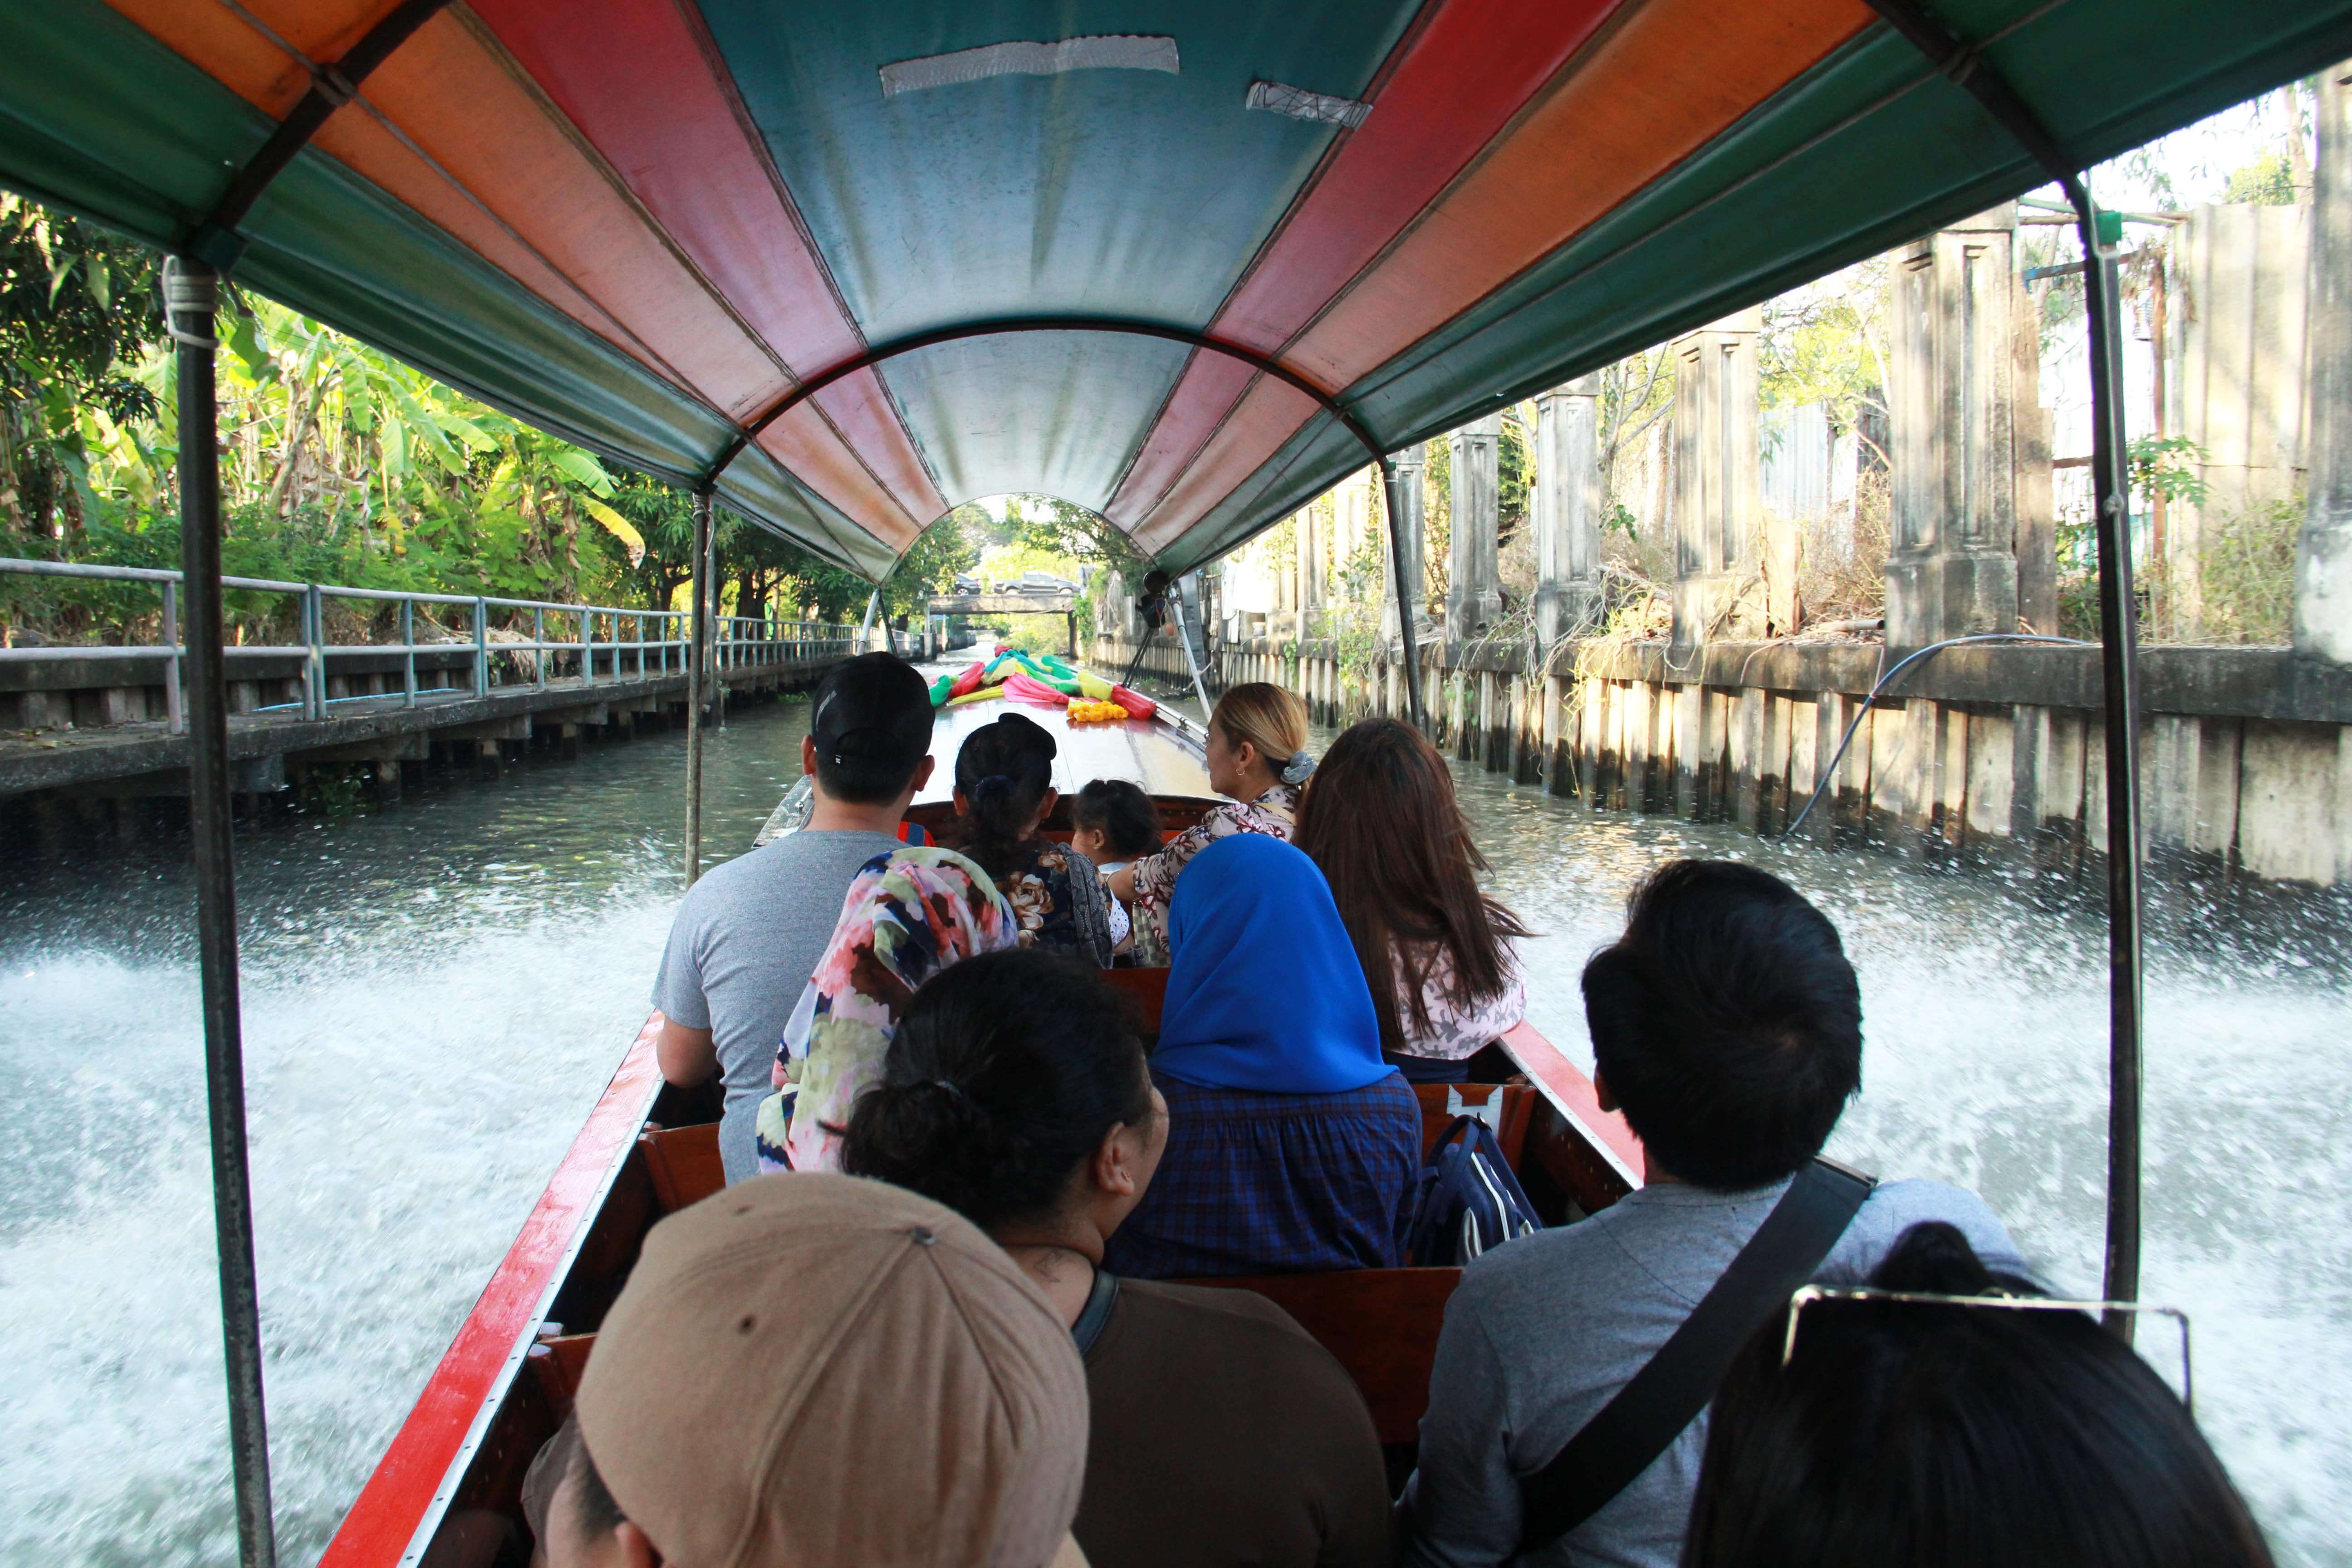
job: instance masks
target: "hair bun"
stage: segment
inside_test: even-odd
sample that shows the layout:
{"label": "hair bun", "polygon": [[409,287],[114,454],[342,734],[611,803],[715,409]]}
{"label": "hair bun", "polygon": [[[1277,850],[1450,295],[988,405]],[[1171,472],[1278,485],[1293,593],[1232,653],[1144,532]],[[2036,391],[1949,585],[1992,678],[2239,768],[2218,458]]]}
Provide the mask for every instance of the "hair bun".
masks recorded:
{"label": "hair bun", "polygon": [[1282,783],[1295,786],[1305,784],[1315,771],[1316,762],[1308,752],[1302,749],[1293,752],[1278,775]]}

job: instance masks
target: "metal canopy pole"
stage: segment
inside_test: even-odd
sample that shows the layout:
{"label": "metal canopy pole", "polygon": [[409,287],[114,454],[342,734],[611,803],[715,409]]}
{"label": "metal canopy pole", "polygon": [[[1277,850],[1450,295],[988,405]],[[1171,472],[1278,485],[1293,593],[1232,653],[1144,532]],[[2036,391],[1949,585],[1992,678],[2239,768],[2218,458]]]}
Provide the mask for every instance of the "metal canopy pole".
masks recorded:
{"label": "metal canopy pole", "polygon": [[[2093,469],[2101,608],[2108,848],[2110,1089],[2106,1236],[2103,1297],[2113,1301],[2137,1300],[2140,1268],[2143,1068],[2142,1027],[2143,889],[2139,827],[2138,696],[2136,677],[2137,635],[2126,463],[2128,447],[2123,395],[2119,279],[2115,250],[2098,234],[2098,216],[2080,181],[2067,181],[2065,193],[2074,204],[2088,265],[2084,271],[2094,418]],[[2110,1330],[2128,1341],[2134,1315],[2111,1310],[2105,1317]]]}
{"label": "metal canopy pole", "polygon": [[1409,590],[1407,555],[1400,529],[1403,510],[1401,504],[1400,480],[1393,458],[1385,454],[1380,458],[1395,594],[1397,598],[1402,665],[1412,721],[1416,730],[1427,732],[1420,679],[1415,630],[1415,603]]}
{"label": "metal canopy pole", "polygon": [[1213,710],[1206,690],[1202,670],[1194,648],[1190,629],[1186,622],[1181,583],[1171,582],[1169,590],[1169,603],[1171,608],[1178,637],[1185,652],[1187,662],[1202,711],[1204,725],[1213,721]]}
{"label": "metal canopy pole", "polygon": [[[2114,251],[2099,234],[2099,216],[2079,175],[2080,161],[2070,157],[2039,118],[1973,45],[1964,44],[1912,0],[1869,0],[1875,9],[1953,81],[1969,92],[2061,186],[2075,213],[2085,254],[2084,270],[2094,417],[2093,472],[2101,600],[2107,822],[2110,1005],[2108,1168],[2104,1298],[2127,1303],[2137,1295],[2141,1240],[2142,964],[2143,895],[2139,824],[2136,601],[2133,590],[2117,275]],[[2111,1310],[2105,1318],[2109,1331],[2129,1341],[2133,1314]]]}
{"label": "metal canopy pole", "polygon": [[708,640],[712,710],[718,729],[724,731],[727,689],[723,654],[728,637],[720,623],[720,584],[719,575],[715,528],[707,515],[708,502],[702,530],[704,558],[704,580],[707,585],[709,626]]}
{"label": "metal canopy pole", "polygon": [[690,582],[692,605],[687,668],[688,677],[686,844],[685,879],[690,889],[698,879],[700,867],[704,745],[702,713],[708,627],[707,602],[709,584],[710,495],[708,489],[696,493],[693,505],[694,532]]}
{"label": "metal canopy pole", "polygon": [[190,795],[216,1241],[240,1563],[248,1568],[271,1568],[275,1553],[243,1073],[222,598],[214,328],[219,275],[205,263],[175,258],[167,263],[164,284],[169,329],[176,343],[181,527],[188,676],[185,695],[191,779]]}
{"label": "metal canopy pole", "polygon": [[878,584],[871,595],[861,621],[858,641],[857,653],[861,655],[869,650],[870,637],[878,605],[879,589]]}

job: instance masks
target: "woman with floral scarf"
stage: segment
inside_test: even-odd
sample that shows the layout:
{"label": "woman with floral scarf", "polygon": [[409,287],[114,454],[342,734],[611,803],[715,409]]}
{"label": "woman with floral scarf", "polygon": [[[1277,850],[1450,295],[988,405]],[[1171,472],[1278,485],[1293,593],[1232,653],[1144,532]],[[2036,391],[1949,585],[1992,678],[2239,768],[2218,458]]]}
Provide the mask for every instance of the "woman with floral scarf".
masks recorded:
{"label": "woman with floral scarf", "polygon": [[761,1172],[836,1170],[842,1135],[856,1096],[877,1080],[898,1016],[913,992],[933,974],[964,958],[1020,944],[1019,921],[984,870],[961,854],[940,847],[907,847],[872,858],[851,883],[835,931],[784,1032],[772,1073],[777,1091],[760,1105],[754,1142]]}

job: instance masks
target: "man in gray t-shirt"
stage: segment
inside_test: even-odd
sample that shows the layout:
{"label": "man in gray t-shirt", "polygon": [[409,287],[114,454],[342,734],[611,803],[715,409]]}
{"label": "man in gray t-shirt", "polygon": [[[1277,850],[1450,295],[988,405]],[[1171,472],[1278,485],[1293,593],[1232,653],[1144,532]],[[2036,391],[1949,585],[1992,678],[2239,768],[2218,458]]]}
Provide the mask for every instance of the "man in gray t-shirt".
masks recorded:
{"label": "man in gray t-shirt", "polygon": [[[1624,936],[1587,965],[1583,986],[1602,1109],[1622,1110],[1644,1144],[1645,1185],[1590,1218],[1510,1242],[1471,1263],[1447,1306],[1420,1436],[1418,1467],[1397,1506],[1405,1563],[1458,1568],[1506,1563],[1520,1556],[1523,1479],[1544,1468],[1660,1350],[1723,1274],[1826,1139],[1861,1079],[1859,990],[1832,924],[1776,877],[1734,862],[1675,861],[1659,868],[1636,894]],[[1627,1487],[1560,1538],[1525,1554],[1528,1563],[1676,1568],[1707,1429],[1702,1413]],[[1929,1181],[1893,1181],[1875,1188],[1816,1273],[1822,1279],[1858,1283],[1911,1225],[1936,1220],[1957,1226],[1992,1269],[2029,1274],[1999,1221],[1972,1194]]]}
{"label": "man in gray t-shirt", "polygon": [[666,1016],[657,1053],[666,1079],[690,1086],[721,1074],[726,1100],[719,1137],[726,1178],[731,1183],[754,1175],[753,1133],[758,1104],[771,1090],[770,1072],[782,1032],[834,932],[849,884],[867,860],[899,847],[898,827],[906,809],[934,769],[928,752],[933,721],[928,688],[909,664],[877,652],[838,666],[818,688],[803,752],[803,772],[814,776],[814,806],[806,826],[712,869],[689,890],[675,918],[651,1002]]}

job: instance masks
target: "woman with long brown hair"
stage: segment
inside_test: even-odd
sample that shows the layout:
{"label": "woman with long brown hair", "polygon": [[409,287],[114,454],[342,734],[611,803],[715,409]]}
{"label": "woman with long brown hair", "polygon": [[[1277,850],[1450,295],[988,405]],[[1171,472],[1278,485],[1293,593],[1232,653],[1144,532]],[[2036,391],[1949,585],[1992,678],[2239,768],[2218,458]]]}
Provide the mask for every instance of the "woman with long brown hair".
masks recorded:
{"label": "woman with long brown hair", "polygon": [[1232,687],[1216,704],[1208,727],[1205,756],[1211,786],[1234,803],[1215,807],[1159,851],[1140,858],[1106,880],[1113,895],[1139,912],[1154,949],[1167,951],[1167,913],[1178,876],[1196,854],[1219,839],[1236,834],[1263,834],[1287,841],[1293,835],[1300,789],[1317,765],[1305,750],[1309,718],[1302,700],[1271,682],[1250,682]]}
{"label": "woman with long brown hair", "polygon": [[1412,1082],[1464,1082],[1471,1056],[1524,1018],[1526,992],[1511,940],[1531,934],[1516,915],[1480,889],[1476,876],[1487,864],[1473,842],[1444,761],[1419,731],[1391,718],[1363,720],[1339,736],[1322,759],[1299,806],[1295,843],[1322,868],[1362,967],[1380,1020],[1383,1052]]}

